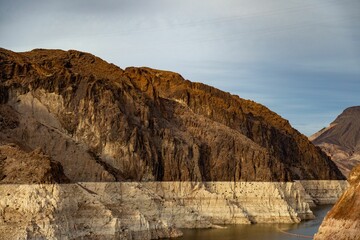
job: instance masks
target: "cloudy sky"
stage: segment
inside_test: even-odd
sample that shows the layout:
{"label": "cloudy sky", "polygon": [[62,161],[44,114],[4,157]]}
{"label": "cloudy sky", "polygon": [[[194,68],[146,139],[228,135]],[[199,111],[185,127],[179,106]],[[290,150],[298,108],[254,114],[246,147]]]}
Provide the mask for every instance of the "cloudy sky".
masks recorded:
{"label": "cloudy sky", "polygon": [[130,66],[146,66],[178,72],[187,79],[208,84],[241,97],[259,102],[288,119],[294,127],[304,134],[309,135],[326,126],[347,107],[360,104],[360,0],[193,0],[132,0],[126,1],[72,0],[54,1],[50,0],[38,1],[0,0],[0,46],[14,51],[26,51],[37,48],[76,49],[92,53],[123,68]]}

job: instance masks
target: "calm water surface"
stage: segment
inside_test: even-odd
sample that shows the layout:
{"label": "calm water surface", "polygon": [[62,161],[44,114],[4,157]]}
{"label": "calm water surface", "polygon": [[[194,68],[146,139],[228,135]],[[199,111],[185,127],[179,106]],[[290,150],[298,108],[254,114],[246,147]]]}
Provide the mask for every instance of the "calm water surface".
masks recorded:
{"label": "calm water surface", "polygon": [[[332,205],[323,205],[313,210],[314,214],[316,215],[316,219],[303,222],[296,224],[264,224],[242,225],[228,225],[226,229],[186,229],[182,230],[184,234],[183,237],[176,239],[183,240],[197,240],[201,239],[208,240],[259,240],[263,239],[270,240],[295,240],[308,239],[290,235],[293,234],[297,234],[302,235],[313,236],[317,231],[323,219],[329,210],[331,209]],[[286,232],[286,234],[278,230],[280,229]]]}

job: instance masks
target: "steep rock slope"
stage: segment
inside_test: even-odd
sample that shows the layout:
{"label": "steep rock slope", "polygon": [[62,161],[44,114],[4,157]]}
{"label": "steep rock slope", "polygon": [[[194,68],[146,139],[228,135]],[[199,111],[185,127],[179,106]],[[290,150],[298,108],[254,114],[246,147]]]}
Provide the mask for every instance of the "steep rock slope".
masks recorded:
{"label": "steep rock slope", "polygon": [[348,179],[350,186],[344,193],[337,202],[327,215],[321,225],[318,232],[315,237],[316,240],[326,239],[329,240],[335,239],[338,240],[344,239],[351,240],[355,240],[359,239],[360,233],[360,165],[357,165],[351,172]]}
{"label": "steep rock slope", "polygon": [[90,54],[75,51],[45,50],[40,49],[22,53],[15,53],[1,48],[0,53],[0,69],[1,73],[0,102],[16,114],[18,121],[17,126],[7,128],[2,131],[3,138],[8,142],[16,142],[29,149],[40,147],[44,152],[63,165],[65,174],[73,181],[100,181],[145,180],[168,181],[182,180],[201,181],[287,181],[299,179],[343,179],[343,176],[330,159],[278,115],[260,104],[240,98],[205,85],[184,80],[179,74],[147,68],[128,68],[123,70]]}
{"label": "steep rock slope", "polygon": [[326,152],[337,165],[344,175],[348,175],[352,168],[360,163],[360,106],[354,106],[346,109],[331,123],[329,127],[323,129],[311,136],[310,139],[314,144],[322,148],[322,150]]}

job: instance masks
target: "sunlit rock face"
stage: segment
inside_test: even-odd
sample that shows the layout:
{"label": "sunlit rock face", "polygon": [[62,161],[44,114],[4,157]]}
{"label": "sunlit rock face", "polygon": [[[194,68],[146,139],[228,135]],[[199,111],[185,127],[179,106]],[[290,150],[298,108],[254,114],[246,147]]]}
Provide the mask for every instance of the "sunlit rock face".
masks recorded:
{"label": "sunlit rock face", "polygon": [[360,163],[360,106],[354,106],[346,109],[327,127],[321,130],[313,135],[309,138],[313,143],[321,148],[334,161],[345,176],[348,176],[352,168]]}
{"label": "sunlit rock face", "polygon": [[23,53],[15,53],[1,48],[0,53],[0,102],[9,108],[4,113],[11,113],[11,117],[4,114],[4,122],[12,121],[12,117],[18,118],[16,126],[3,125],[1,132],[1,139],[3,143],[16,142],[25,149],[40,148],[54,160],[60,162],[63,167],[65,175],[72,181],[120,181],[124,180],[141,181],[257,181],[325,180],[343,179],[342,175],[328,157],[310,143],[306,137],[292,128],[288,122],[262,105],[249,101],[200,83],[193,83],[182,78],[179,74],[147,68],[127,68],[123,70],[90,54],[75,51],[43,50],[39,49]]}
{"label": "sunlit rock face", "polygon": [[350,186],[344,193],[337,202],[334,206],[329,212],[322,223],[315,237],[316,240],[328,239],[332,240],[339,239],[355,240],[359,239],[360,233],[360,164],[351,171],[348,179]]}
{"label": "sunlit rock face", "polygon": [[74,184],[0,184],[0,235],[7,239],[147,239],[156,239],[160,237],[175,237],[181,235],[179,228],[209,228],[224,224],[277,223],[296,223],[302,220],[315,218],[309,207],[320,200],[315,197],[328,195],[328,199],[336,200],[336,194],[340,195],[347,186],[346,181],[309,181],[305,189],[301,182],[288,183],[274,182],[127,182],[99,183],[81,182]]}
{"label": "sunlit rock face", "polygon": [[0,238],[7,239],[154,239],[181,235],[179,228],[215,227],[221,224],[245,224],[265,222],[297,222],[314,217],[309,207],[318,203],[334,201],[346,187],[344,177],[332,161],[280,116],[261,105],[199,83],[193,83],[172,72],[133,67],[123,70],[90,54],[74,51],[46,50],[39,49],[23,53],[16,53],[0,48]]}

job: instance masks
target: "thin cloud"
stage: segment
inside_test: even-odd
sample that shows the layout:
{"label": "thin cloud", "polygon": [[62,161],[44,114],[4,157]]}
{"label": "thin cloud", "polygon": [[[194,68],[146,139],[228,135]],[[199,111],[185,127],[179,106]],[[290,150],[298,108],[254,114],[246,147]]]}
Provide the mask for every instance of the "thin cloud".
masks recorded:
{"label": "thin cloud", "polygon": [[159,0],[111,1],[66,1],[44,0],[24,1],[19,0],[7,1],[0,0],[0,46],[16,51],[26,51],[35,48],[49,48],[76,49],[93,53],[124,68],[128,66],[147,66],[180,72],[184,77],[193,81],[204,82],[244,98],[256,100],[289,119],[295,128],[308,135],[316,131],[319,126],[327,125],[332,119],[335,111],[340,113],[344,108],[353,105],[359,105],[360,97],[358,93],[360,73],[359,65],[360,57],[360,1],[354,0],[341,1],[323,0],[319,1],[259,0],[231,0],[227,1],[213,0],[194,1],[190,0],[174,1]]}

